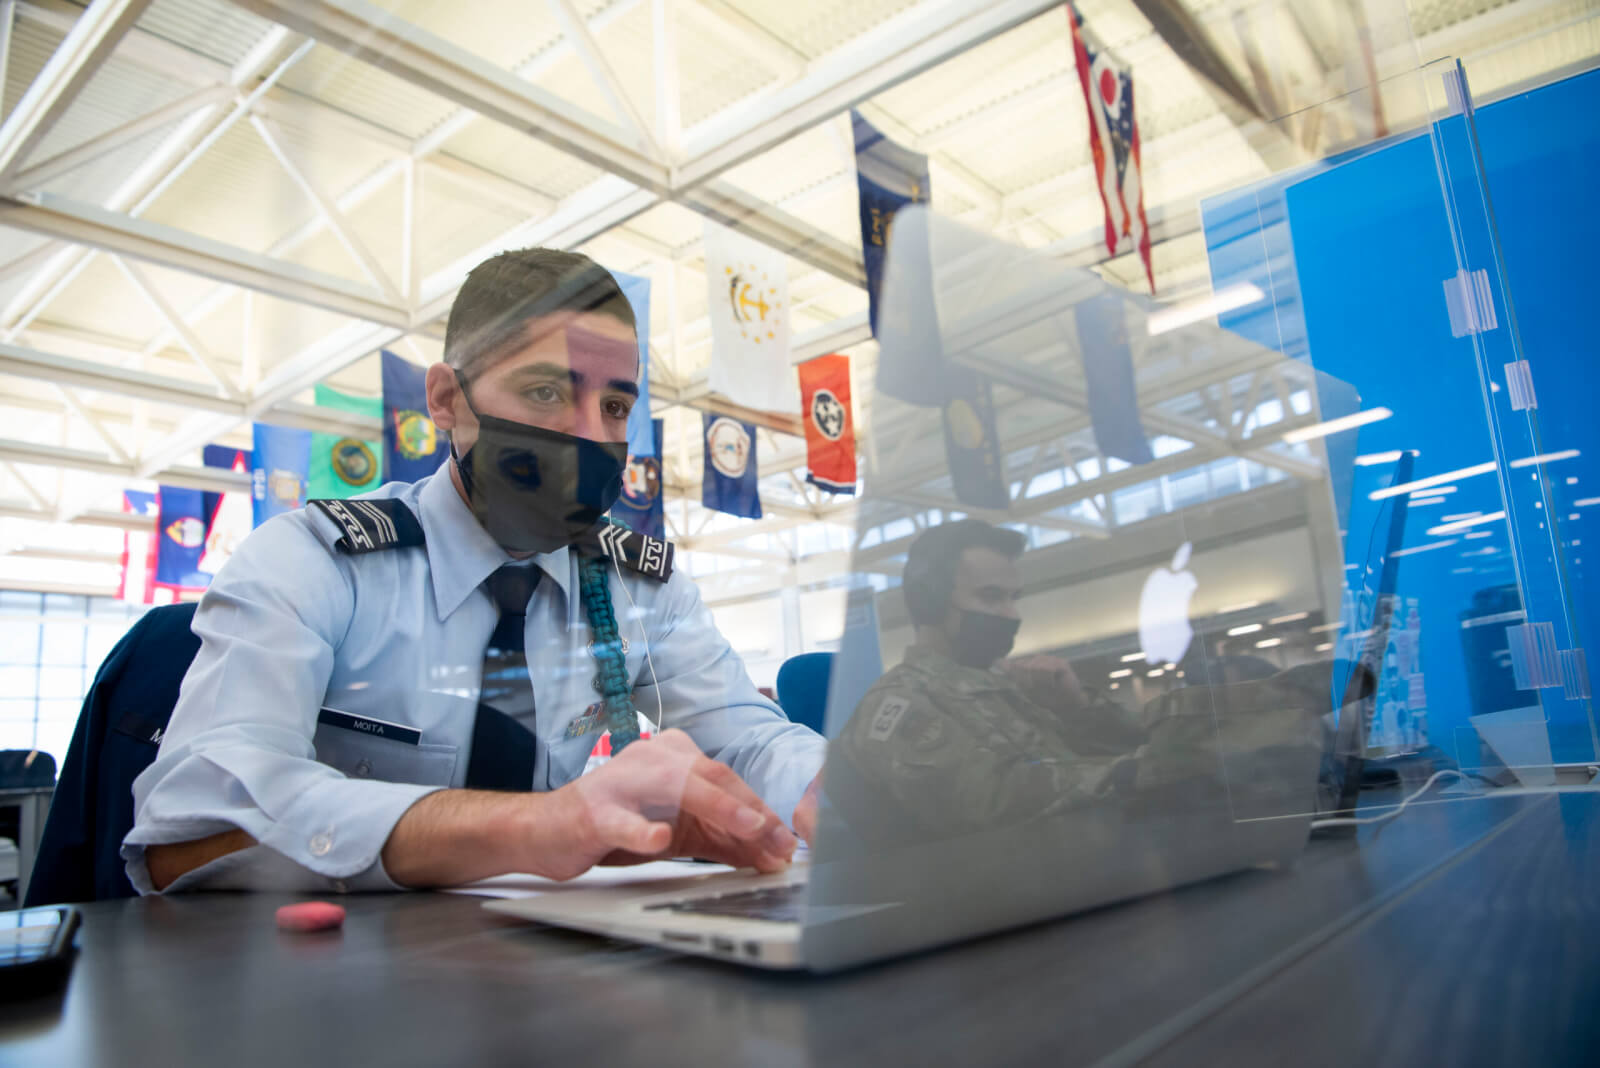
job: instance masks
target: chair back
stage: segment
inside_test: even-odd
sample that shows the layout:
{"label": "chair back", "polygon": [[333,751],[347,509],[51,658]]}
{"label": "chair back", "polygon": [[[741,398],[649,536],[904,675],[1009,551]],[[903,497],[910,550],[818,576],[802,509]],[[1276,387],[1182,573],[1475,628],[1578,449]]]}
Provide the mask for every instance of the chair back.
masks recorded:
{"label": "chair back", "polygon": [[790,720],[823,734],[834,655],[830,652],[813,652],[800,654],[790,658],[780,667],[776,681],[778,703]]}

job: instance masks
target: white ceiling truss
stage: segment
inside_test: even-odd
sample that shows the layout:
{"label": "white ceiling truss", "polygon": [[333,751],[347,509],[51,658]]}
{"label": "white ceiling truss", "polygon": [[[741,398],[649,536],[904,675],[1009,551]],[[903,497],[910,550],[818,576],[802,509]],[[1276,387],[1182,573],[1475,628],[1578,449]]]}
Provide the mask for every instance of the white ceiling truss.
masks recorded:
{"label": "white ceiling truss", "polygon": [[[803,554],[792,532],[811,523],[856,528],[857,507],[806,486],[796,417],[745,412],[710,392],[699,219],[732,225],[790,257],[795,362],[836,350],[853,354],[864,478],[883,477],[897,442],[869,408],[872,367],[847,112],[857,106],[892,138],[930,156],[936,209],[1137,289],[1143,272],[1134,256],[1106,257],[1063,8],[1051,0],[882,0],[795,6],[772,0],[491,0],[471,7],[425,0],[2,0],[0,25],[0,405],[18,414],[0,441],[0,516],[117,527],[116,494],[129,481],[239,489],[240,477],[196,466],[202,444],[243,438],[253,420],[376,436],[377,423],[306,404],[313,383],[375,393],[375,352],[393,346],[420,362],[438,358],[443,321],[464,272],[492,252],[531,244],[585,250],[608,266],[652,277],[652,407],[667,417],[668,522],[686,549],[819,571],[829,554]],[[1440,55],[1486,56],[1479,92],[1528,83],[1600,52],[1597,12],[1580,0],[1411,0],[1409,6],[1305,0],[1082,0],[1085,17],[1136,73],[1158,296],[1187,297],[1209,288],[1198,198],[1371,138],[1372,112],[1340,102],[1365,86],[1351,56],[1358,27],[1375,46],[1381,121],[1403,129],[1427,117],[1405,73]],[[1283,376],[1248,370],[1189,395],[1140,396],[1148,429],[1187,446],[1157,467],[1239,455],[1313,478],[1305,458],[1239,431],[1258,391],[1284,390]],[[735,414],[762,425],[764,519],[731,525],[699,508],[699,410]],[[1108,490],[1130,476],[1094,460],[1095,476],[1035,498],[1024,492],[1000,518],[1102,537]],[[1057,434],[1012,443],[1011,474],[1086,461],[1081,396],[1017,375],[1000,390],[1052,390],[1070,415]],[[936,478],[882,504],[885,521],[945,506]]]}

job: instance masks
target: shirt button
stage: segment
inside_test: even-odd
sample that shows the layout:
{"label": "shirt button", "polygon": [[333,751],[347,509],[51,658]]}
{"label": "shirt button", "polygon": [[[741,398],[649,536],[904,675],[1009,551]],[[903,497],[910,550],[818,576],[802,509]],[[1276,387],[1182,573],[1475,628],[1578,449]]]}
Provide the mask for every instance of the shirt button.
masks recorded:
{"label": "shirt button", "polygon": [[334,883],[334,888],[337,893],[344,894],[348,893],[348,888],[346,882],[342,880],[336,880]]}
{"label": "shirt button", "polygon": [[333,845],[333,835],[329,832],[322,832],[315,835],[310,839],[309,846],[310,852],[315,856],[324,856],[330,851]]}
{"label": "shirt button", "polygon": [[368,777],[371,773],[372,769],[369,761],[363,758],[357,765],[354,770],[356,775],[362,777]]}

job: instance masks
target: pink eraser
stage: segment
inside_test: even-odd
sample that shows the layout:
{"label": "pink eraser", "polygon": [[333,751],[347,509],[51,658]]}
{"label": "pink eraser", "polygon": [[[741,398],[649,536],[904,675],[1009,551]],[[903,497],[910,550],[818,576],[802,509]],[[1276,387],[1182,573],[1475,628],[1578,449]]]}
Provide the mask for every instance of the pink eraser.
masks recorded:
{"label": "pink eraser", "polygon": [[325,902],[312,901],[282,906],[276,912],[276,923],[279,929],[287,931],[310,932],[334,929],[342,926],[346,913],[342,906]]}

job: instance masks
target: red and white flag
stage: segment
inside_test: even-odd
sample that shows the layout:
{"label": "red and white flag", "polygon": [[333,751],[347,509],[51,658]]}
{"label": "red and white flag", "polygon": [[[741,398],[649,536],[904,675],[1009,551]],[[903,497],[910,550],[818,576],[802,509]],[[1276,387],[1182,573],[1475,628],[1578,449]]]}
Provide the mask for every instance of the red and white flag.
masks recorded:
{"label": "red and white flag", "polygon": [[855,438],[851,405],[849,357],[839,354],[830,354],[809,360],[799,365],[799,373],[804,429],[807,445],[808,481],[822,489],[833,493],[854,494],[857,476]]}
{"label": "red and white flag", "polygon": [[1086,26],[1075,6],[1068,3],[1076,65],[1089,116],[1091,154],[1105,211],[1107,250],[1112,254],[1137,249],[1153,294],[1155,289],[1151,264],[1151,244],[1143,205],[1140,143],[1134,104],[1134,88],[1130,69],[1119,64]]}

